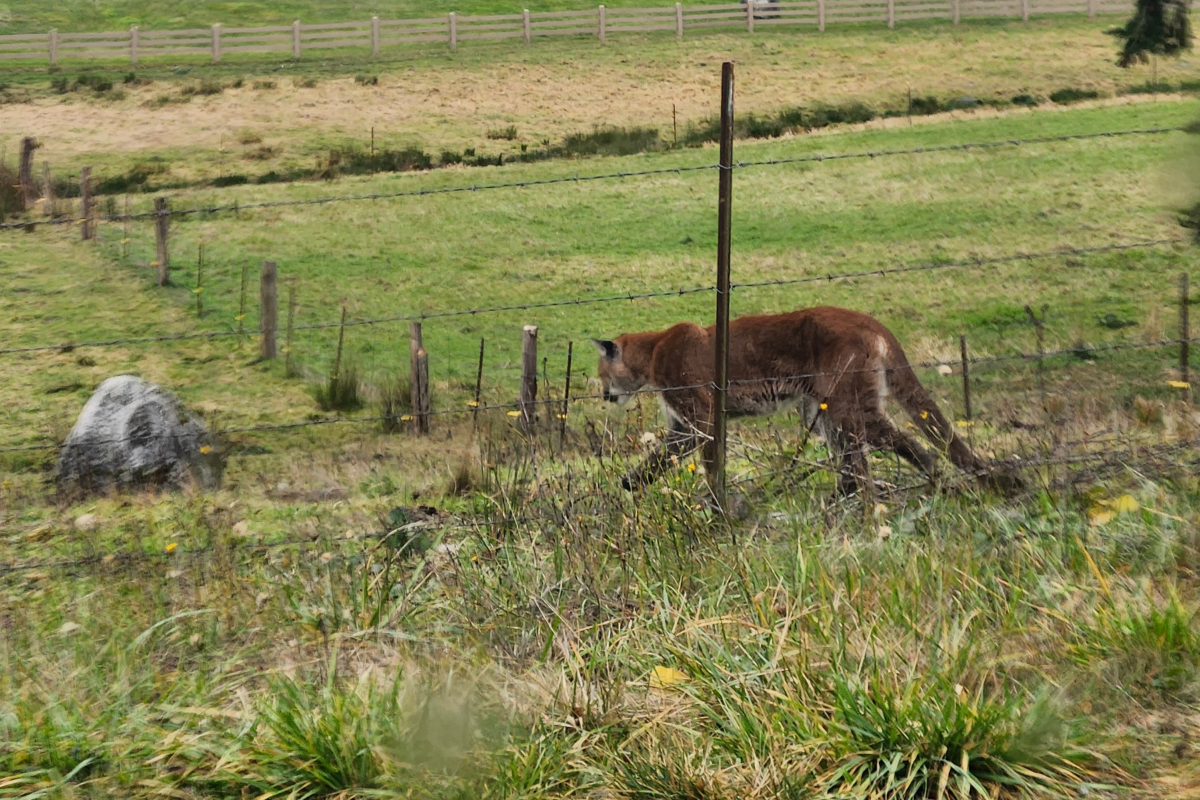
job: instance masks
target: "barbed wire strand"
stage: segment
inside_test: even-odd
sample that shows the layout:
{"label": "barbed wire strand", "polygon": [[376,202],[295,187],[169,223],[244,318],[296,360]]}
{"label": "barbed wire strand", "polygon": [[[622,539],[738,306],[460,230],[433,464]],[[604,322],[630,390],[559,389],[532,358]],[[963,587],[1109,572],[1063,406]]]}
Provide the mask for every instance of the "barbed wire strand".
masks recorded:
{"label": "barbed wire strand", "polygon": [[[730,289],[744,289],[885,276],[905,273],[951,269],[965,269],[1069,256],[1082,256],[1149,248],[1190,242],[1185,236],[1106,245],[1062,247],[1052,250],[991,257],[979,257],[948,261],[935,261],[914,265],[736,283]],[[345,327],[369,326],[494,313],[619,302],[682,296],[715,291],[715,284],[640,292],[627,292],[590,298],[586,297],[518,304],[498,305],[430,312],[423,312],[345,321]],[[253,332],[229,330],[112,339],[0,348],[0,355],[56,351],[70,351],[75,349],[165,342],[254,336]],[[324,330],[339,328],[344,324],[339,321],[293,326],[293,332]]]}

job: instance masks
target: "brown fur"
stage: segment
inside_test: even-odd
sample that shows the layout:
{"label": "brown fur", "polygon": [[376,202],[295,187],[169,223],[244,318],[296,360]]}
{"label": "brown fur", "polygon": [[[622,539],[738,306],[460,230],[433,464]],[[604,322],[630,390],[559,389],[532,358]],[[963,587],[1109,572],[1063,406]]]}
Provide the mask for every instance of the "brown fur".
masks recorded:
{"label": "brown fur", "polygon": [[[926,437],[960,469],[983,478],[988,469],[956,433],[916,377],[897,338],[876,319],[858,312],[834,307],[818,307],[780,315],[743,317],[731,322],[727,406],[730,417],[771,413],[786,402],[804,403],[806,424],[818,426],[831,449],[843,458],[839,488],[846,492],[866,478],[866,454],[872,449],[891,449],[932,477],[936,474],[937,458],[894,426],[884,411],[884,398],[892,395]],[[675,457],[693,449],[711,432],[714,370],[714,329],[682,322],[662,332],[625,334],[612,341],[595,341],[601,352],[599,371],[606,398],[615,402],[643,388],[658,389],[671,424],[665,444],[625,478],[627,489],[653,481]]]}

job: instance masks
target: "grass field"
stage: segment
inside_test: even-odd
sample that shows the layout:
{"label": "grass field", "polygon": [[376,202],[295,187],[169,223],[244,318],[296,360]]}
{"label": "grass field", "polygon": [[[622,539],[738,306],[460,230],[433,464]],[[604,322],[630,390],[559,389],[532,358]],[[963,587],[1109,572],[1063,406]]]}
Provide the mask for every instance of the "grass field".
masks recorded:
{"label": "grass field", "polygon": [[[49,482],[54,451],[0,453],[0,798],[600,798],[660,799],[1089,797],[1190,799],[1200,792],[1200,494],[1190,442],[1200,418],[1179,399],[1176,347],[1088,353],[1048,360],[1044,394],[1033,363],[1011,362],[974,371],[977,448],[1055,458],[1108,449],[1125,455],[1027,470],[1027,491],[1002,499],[958,483],[904,490],[914,477],[882,455],[871,462],[883,483],[871,497],[834,503],[821,448],[799,434],[794,414],[734,426],[731,470],[745,518],[720,519],[702,502],[702,475],[686,467],[637,496],[618,490],[614,478],[661,423],[649,402],[617,411],[590,400],[572,408],[563,456],[553,435],[526,442],[503,411],[487,414],[479,437],[466,415],[436,419],[433,436],[383,435],[375,422],[238,434],[221,490],[57,500]],[[172,221],[173,286],[152,286],[153,233],[146,223],[103,225],[95,245],[52,225],[0,238],[0,348],[236,329],[242,267],[250,267],[249,331],[257,328],[252,288],[264,257],[297,283],[298,324],[387,316],[712,284],[717,173],[706,170],[613,180],[180,217]],[[1177,210],[1193,201],[1194,137],[1173,133],[743,168],[734,173],[733,281],[769,280],[1182,236]],[[1177,335],[1176,277],[1194,263],[1194,246],[1185,242],[1130,251],[734,291],[736,315],[830,302],[870,311],[896,332],[914,361],[955,360],[961,332],[976,356],[1031,352],[1037,343],[1022,306],[1045,309],[1047,349],[1143,342]],[[311,395],[332,362],[336,330],[297,337],[298,378],[257,359],[253,336],[0,355],[0,446],[60,440],[97,382],[131,371],[169,387],[216,427],[323,419]],[[712,295],[697,295],[426,320],[435,407],[466,410],[480,337],[486,337],[485,401],[507,403],[515,395],[521,324],[536,324],[552,384],[561,387],[567,341],[576,342],[576,394],[596,368],[586,338],[712,317]],[[736,159],[752,161],[1183,125],[1196,119],[1195,100],[1168,94],[1152,100],[896,121],[736,145]],[[716,150],[707,147],[621,157],[174,192],[172,208],[387,192],[713,164]],[[368,392],[408,370],[405,324],[348,328],[346,356],[361,367]],[[949,414],[961,418],[960,375],[919,374]],[[435,506],[440,524],[398,536],[394,507]],[[204,244],[203,317],[196,318],[194,267]],[[73,152],[100,156],[101,136],[81,130]],[[97,104],[63,104],[82,130]],[[855,90],[882,97],[878,75]]]}
{"label": "grass field", "polygon": [[[151,186],[185,185],[240,174],[252,181],[271,171],[319,173],[331,149],[368,148],[373,128],[379,149],[421,148],[437,161],[443,151],[512,156],[600,126],[655,128],[665,144],[716,112],[719,63],[732,58],[739,66],[739,113],[769,114],[784,107],[863,102],[881,112],[907,109],[908,94],[950,102],[964,97],[1008,105],[1014,96],[1028,95],[1051,107],[1048,96],[1064,88],[1095,91],[1109,99],[1149,80],[1149,70],[1116,68],[1112,39],[1102,33],[1114,21],[1066,18],[962,25],[917,24],[892,31],[873,26],[832,27],[820,37],[776,30],[758,34],[702,33],[678,43],[667,35],[615,39],[603,47],[591,42],[542,42],[527,48],[505,43],[465,47],[453,55],[440,49],[407,51],[378,63],[363,60],[282,62],[257,60],[210,65],[148,64],[136,70],[146,86],[125,86],[123,65],[65,65],[60,74],[16,65],[0,71],[12,97],[29,101],[4,105],[5,126],[0,143],[8,153],[16,153],[21,136],[34,136],[43,144],[37,159],[50,162],[57,176],[77,178],[80,167],[90,164],[99,180],[141,170]],[[85,74],[116,82],[116,92],[75,91],[58,95],[50,83]],[[1175,87],[1197,78],[1196,69],[1186,60],[1161,63],[1160,81]],[[204,84],[225,89],[216,95],[182,94]],[[378,86],[359,85],[356,75],[378,76]],[[513,127],[511,141],[487,136]]]}

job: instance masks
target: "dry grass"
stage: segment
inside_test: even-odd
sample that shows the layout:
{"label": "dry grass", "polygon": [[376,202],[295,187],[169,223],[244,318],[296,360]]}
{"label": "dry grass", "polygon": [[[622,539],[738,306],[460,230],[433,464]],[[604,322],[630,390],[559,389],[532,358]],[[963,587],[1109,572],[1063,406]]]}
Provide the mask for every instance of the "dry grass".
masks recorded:
{"label": "dry grass", "polygon": [[[472,148],[491,153],[552,140],[599,125],[658,127],[670,139],[674,104],[681,126],[716,112],[719,62],[732,58],[738,65],[738,112],[766,112],[785,105],[854,100],[901,108],[909,86],[914,94],[1008,100],[1016,94],[1046,95],[1065,86],[1096,89],[1108,95],[1145,77],[1114,66],[1111,40],[1101,33],[1109,22],[1054,19],[1028,23],[916,26],[890,32],[870,27],[833,29],[821,36],[794,33],[718,34],[678,42],[658,37],[613,40],[604,49],[585,42],[539,43],[537,48],[488,47],[449,59],[430,57],[380,72],[379,86],[359,86],[351,74],[322,80],[313,88],[298,88],[293,80],[268,93],[247,86],[182,104],[147,106],[162,88],[132,89],[124,101],[94,102],[56,96],[5,109],[8,136],[35,135],[45,144],[41,156],[57,165],[78,166],[88,157],[122,161],[152,153],[175,154],[197,164],[174,164],[181,177],[222,157],[215,151],[250,130],[271,146],[286,144],[304,164],[331,141],[367,141],[373,125],[380,147],[416,144],[431,152]],[[515,126],[521,135],[512,142],[489,141],[487,131]],[[1162,79],[1177,81],[1191,71],[1173,62],[1161,65]]]}

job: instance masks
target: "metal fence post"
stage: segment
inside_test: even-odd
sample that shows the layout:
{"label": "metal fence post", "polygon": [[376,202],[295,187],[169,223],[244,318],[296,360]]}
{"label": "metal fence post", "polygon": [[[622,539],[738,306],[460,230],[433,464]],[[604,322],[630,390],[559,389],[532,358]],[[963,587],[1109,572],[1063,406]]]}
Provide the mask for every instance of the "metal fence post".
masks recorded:
{"label": "metal fence post", "polygon": [[711,440],[708,445],[709,486],[719,507],[726,510],[726,399],[728,384],[731,224],[733,151],[734,92],[734,64],[726,61],[722,67],[721,129],[719,167],[718,234],[716,308],[713,401]]}

